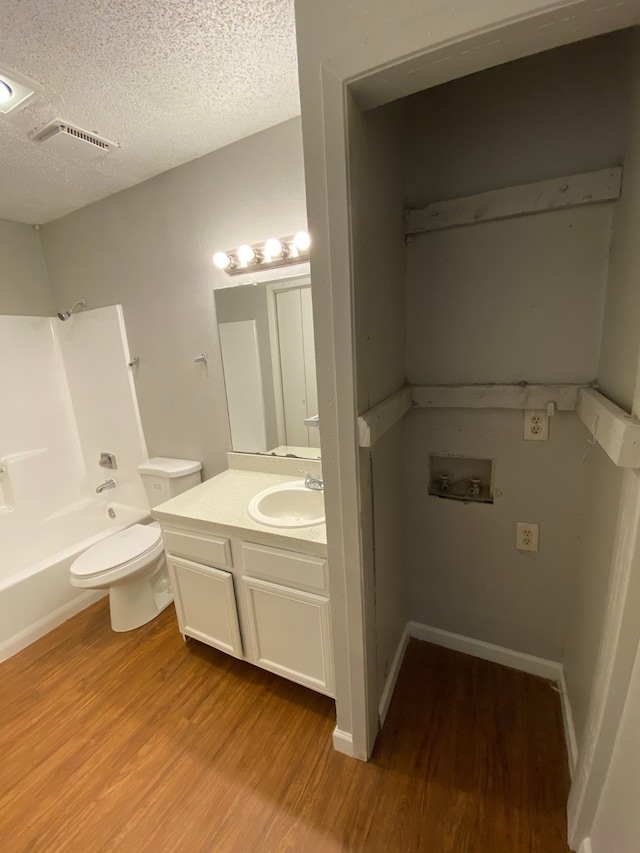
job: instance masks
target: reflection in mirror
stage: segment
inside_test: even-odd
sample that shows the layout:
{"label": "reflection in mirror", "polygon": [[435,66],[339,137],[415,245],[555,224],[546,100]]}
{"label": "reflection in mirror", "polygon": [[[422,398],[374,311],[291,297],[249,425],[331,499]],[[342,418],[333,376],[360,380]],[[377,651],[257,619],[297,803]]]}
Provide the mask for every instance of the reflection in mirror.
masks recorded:
{"label": "reflection in mirror", "polygon": [[215,291],[215,302],[225,381],[233,451],[320,458],[320,447],[310,278],[306,276],[219,289]]}

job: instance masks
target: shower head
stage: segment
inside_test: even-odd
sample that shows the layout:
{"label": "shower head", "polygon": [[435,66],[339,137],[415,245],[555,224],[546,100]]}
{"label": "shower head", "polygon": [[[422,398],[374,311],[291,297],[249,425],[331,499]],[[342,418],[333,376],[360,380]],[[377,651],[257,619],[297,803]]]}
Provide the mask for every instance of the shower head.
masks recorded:
{"label": "shower head", "polygon": [[77,310],[86,308],[87,304],[86,299],[81,299],[74,304],[69,310],[62,312],[58,312],[57,316],[61,321],[65,321],[69,319],[73,313]]}

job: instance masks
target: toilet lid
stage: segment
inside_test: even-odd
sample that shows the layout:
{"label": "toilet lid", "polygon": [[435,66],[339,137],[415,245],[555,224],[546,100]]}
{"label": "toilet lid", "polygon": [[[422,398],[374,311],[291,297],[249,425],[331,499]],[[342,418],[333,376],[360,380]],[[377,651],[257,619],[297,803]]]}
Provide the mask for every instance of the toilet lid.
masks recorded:
{"label": "toilet lid", "polygon": [[72,574],[79,577],[89,577],[118,567],[141,556],[148,551],[152,550],[161,540],[161,532],[160,525],[156,522],[147,525],[135,524],[106,538],[87,549],[73,563],[71,569]]}

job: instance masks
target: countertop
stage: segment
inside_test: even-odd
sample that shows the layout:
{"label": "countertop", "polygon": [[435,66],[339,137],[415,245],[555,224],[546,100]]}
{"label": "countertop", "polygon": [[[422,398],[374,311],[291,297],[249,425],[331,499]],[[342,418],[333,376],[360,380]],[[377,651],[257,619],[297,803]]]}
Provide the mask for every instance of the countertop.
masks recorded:
{"label": "countertop", "polygon": [[319,556],[327,556],[326,524],[297,528],[280,528],[263,525],[255,521],[249,516],[247,508],[250,500],[259,492],[272,486],[300,480],[300,476],[293,476],[236,469],[230,469],[153,508],[150,515],[166,525],[186,526],[193,529],[206,530],[209,525],[215,525],[218,531],[257,543]]}

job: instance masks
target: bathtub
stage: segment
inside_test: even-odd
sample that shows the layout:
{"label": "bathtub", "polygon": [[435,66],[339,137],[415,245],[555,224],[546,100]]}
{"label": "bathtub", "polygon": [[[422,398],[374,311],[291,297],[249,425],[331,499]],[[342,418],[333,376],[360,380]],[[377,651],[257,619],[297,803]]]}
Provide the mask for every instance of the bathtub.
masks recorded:
{"label": "bathtub", "polygon": [[13,558],[3,557],[4,578],[0,579],[0,661],[5,660],[105,595],[105,591],[86,591],[71,587],[69,580],[70,566],[76,557],[95,543],[133,524],[151,519],[148,510],[86,498],[47,517],[43,529],[24,537],[24,547],[17,549]]}

